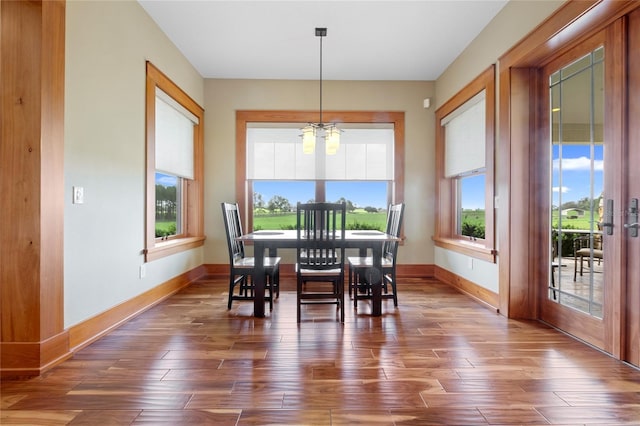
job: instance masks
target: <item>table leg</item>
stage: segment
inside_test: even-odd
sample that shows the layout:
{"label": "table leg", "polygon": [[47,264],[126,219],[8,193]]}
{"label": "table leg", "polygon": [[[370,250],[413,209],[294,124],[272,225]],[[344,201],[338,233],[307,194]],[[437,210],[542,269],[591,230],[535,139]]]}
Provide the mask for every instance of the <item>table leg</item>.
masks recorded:
{"label": "table leg", "polygon": [[371,281],[372,303],[372,316],[381,316],[382,312],[381,303],[382,305],[382,267],[381,263],[382,253],[382,244],[374,244],[372,248],[373,265],[370,276]]}
{"label": "table leg", "polygon": [[254,293],[254,316],[262,319],[265,315],[264,311],[265,279],[264,257],[265,253],[265,248],[263,243],[255,240],[254,245],[254,269],[253,273]]}

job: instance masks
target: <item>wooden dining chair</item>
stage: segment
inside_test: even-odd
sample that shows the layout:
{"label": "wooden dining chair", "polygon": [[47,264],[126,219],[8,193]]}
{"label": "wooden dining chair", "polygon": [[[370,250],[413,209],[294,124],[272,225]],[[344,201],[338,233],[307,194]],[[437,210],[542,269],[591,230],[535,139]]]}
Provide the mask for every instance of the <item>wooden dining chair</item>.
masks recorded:
{"label": "wooden dining chair", "polygon": [[[254,288],[252,278],[254,270],[255,261],[254,257],[249,257],[245,256],[244,243],[236,239],[243,235],[241,222],[237,203],[221,203],[228,246],[230,265],[230,277],[229,286],[228,309],[231,309],[233,300],[254,300]],[[279,268],[281,257],[264,257],[264,263],[266,276],[265,283],[265,290],[269,293],[264,298],[269,301],[270,310],[273,310],[273,300],[279,296]]]}
{"label": "wooden dining chair", "polygon": [[[354,308],[357,309],[358,299],[371,299],[371,281],[366,273],[372,271],[373,263],[373,258],[370,256],[364,256],[353,257],[351,256],[347,259],[349,267],[349,293],[353,298],[354,304]],[[381,264],[382,266],[382,274],[383,298],[393,298],[394,306],[398,306],[397,292],[396,265],[396,261],[398,246],[398,241],[388,241],[383,244]],[[401,228],[403,219],[404,207],[404,203],[397,203],[389,206],[387,214],[386,233],[399,238],[401,234]],[[389,295],[389,286],[392,292]]]}
{"label": "wooden dining chair", "polygon": [[577,281],[578,267],[579,262],[579,273],[581,277],[583,274],[583,265],[585,258],[589,268],[592,268],[592,261],[597,260],[599,265],[603,259],[602,240],[602,235],[583,235],[575,238],[573,242],[574,248],[574,281]]}
{"label": "wooden dining chair", "polygon": [[344,273],[345,249],[342,242],[345,236],[346,210],[346,203],[297,203],[297,261],[296,265],[297,285],[297,322],[301,322],[301,306],[315,304],[336,304],[340,314],[340,321],[344,323]]}

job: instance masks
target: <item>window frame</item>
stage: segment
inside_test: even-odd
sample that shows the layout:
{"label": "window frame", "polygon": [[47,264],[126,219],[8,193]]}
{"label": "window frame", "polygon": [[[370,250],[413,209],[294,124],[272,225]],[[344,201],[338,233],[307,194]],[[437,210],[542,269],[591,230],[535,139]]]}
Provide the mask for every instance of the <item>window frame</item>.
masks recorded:
{"label": "window frame", "polygon": [[[143,253],[147,262],[204,245],[204,109],[200,106],[178,86],[148,60],[146,66],[145,106],[146,136],[146,209],[145,246]],[[198,118],[198,124],[194,124],[194,176],[193,180],[182,178],[181,196],[182,206],[182,233],[167,239],[155,238],[155,175],[156,171],[155,156],[155,117],[156,87],[163,91],[179,104]]]}
{"label": "window frame", "polygon": [[[436,204],[435,214],[436,218],[435,231],[433,239],[436,246],[477,258],[495,263],[497,252],[495,248],[494,201],[494,173],[495,119],[495,66],[492,65],[436,110]],[[457,180],[458,176],[445,177],[445,127],[441,124],[442,119],[453,112],[483,90],[485,90],[485,173],[485,240],[472,240],[457,234],[457,201],[458,195]]]}
{"label": "window frame", "polygon": [[[272,111],[238,110],[236,114],[236,196],[242,217],[248,231],[253,230],[253,215],[249,214],[253,207],[253,189],[251,183],[246,177],[246,131],[248,123],[300,123],[302,124],[317,121],[317,112],[307,111]],[[390,111],[323,111],[324,122],[338,123],[391,123],[394,127],[394,178],[390,192],[391,198],[390,203],[404,202],[404,136],[405,130],[404,119],[404,112]],[[324,180],[315,180],[315,200],[325,200],[325,189]]]}

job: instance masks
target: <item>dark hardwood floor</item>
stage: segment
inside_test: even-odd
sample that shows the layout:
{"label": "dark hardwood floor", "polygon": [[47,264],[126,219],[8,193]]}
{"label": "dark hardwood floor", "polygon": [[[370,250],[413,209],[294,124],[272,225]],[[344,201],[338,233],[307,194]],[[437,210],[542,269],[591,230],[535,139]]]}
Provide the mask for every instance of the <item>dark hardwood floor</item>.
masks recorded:
{"label": "dark hardwood floor", "polygon": [[159,424],[181,425],[360,425],[640,425],[640,372],[538,322],[508,320],[436,280],[400,280],[398,309],[391,300],[383,301],[383,317],[371,318],[369,301],[361,301],[357,313],[348,302],[344,326],[336,321],[336,306],[303,306],[302,324],[296,325],[295,292],[283,291],[269,318],[252,319],[252,302],[235,302],[232,311],[226,309],[226,279],[201,280],[127,323],[39,378],[1,381],[1,424],[61,425]]}

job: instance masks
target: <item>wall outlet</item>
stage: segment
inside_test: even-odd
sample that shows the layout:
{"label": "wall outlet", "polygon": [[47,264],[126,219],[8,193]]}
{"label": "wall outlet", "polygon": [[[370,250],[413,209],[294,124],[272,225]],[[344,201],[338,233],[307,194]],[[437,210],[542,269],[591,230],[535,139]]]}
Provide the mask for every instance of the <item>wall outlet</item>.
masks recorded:
{"label": "wall outlet", "polygon": [[139,268],[139,278],[141,279],[145,277],[146,275],[146,266],[145,264],[141,264]]}
{"label": "wall outlet", "polygon": [[84,202],[84,191],[83,187],[75,186],[73,186],[73,204],[83,204]]}
{"label": "wall outlet", "polygon": [[474,263],[474,259],[472,258],[468,258],[468,267],[471,271],[473,269]]}

